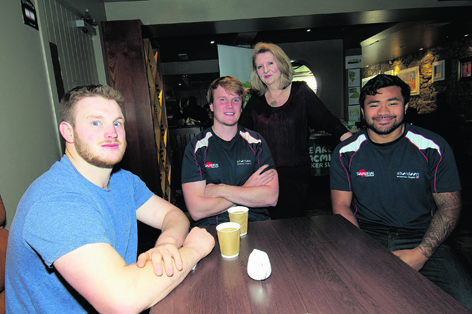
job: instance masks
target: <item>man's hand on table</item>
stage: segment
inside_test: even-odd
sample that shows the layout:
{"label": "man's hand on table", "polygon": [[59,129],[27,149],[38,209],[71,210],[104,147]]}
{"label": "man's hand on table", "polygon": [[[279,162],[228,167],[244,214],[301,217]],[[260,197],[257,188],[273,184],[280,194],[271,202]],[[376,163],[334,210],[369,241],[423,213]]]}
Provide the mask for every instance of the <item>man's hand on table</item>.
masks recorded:
{"label": "man's hand on table", "polygon": [[417,248],[413,248],[415,249],[405,250],[399,250],[391,252],[404,261],[404,262],[417,271],[419,271],[424,265],[428,258],[423,255],[421,251]]}
{"label": "man's hand on table", "polygon": [[[164,243],[139,255],[137,263],[137,267],[143,268],[149,260],[153,263],[154,271],[157,276],[163,276],[163,268],[165,268],[167,277],[171,277],[174,273],[174,267],[180,272],[183,268],[183,262],[179,250],[174,244],[168,243]],[[198,252],[199,260],[209,254],[212,250],[215,244],[215,241],[212,235],[208,233],[205,229],[195,227],[190,232],[184,242],[183,247],[192,248]]]}
{"label": "man's hand on table", "polygon": [[183,247],[192,249],[196,251],[198,255],[198,260],[202,259],[210,253],[215,245],[215,241],[214,237],[203,228],[194,227],[190,232],[184,242]]}
{"label": "man's hand on table", "polygon": [[166,275],[170,277],[174,275],[174,266],[178,271],[182,271],[183,265],[181,257],[177,247],[173,244],[169,243],[163,243],[139,255],[137,262],[137,266],[141,268],[145,266],[148,261],[152,261],[155,273],[158,277],[163,275],[163,269],[165,267]]}

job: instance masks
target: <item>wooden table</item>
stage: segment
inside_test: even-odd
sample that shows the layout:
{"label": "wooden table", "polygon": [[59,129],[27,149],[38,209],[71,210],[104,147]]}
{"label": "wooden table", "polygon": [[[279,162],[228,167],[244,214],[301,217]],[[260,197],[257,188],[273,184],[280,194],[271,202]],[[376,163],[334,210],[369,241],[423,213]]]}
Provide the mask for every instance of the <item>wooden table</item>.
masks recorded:
{"label": "wooden table", "polygon": [[[150,313],[331,313],[469,313],[465,308],[451,297],[339,215],[329,215],[302,218],[249,223],[248,235],[241,239],[240,256],[231,260],[221,258],[218,243],[212,253],[200,262],[195,270],[173,291],[165,298],[151,309]],[[271,261],[272,275],[264,281],[254,281],[247,274],[247,263],[249,254],[256,248],[267,252]],[[216,238],[215,225],[207,228]]]}

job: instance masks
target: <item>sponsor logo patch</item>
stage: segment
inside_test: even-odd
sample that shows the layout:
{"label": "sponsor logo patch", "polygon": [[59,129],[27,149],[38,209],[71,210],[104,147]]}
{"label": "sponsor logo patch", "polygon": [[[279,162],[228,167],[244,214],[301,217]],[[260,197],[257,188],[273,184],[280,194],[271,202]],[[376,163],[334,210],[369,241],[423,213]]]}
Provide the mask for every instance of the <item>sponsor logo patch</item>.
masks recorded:
{"label": "sponsor logo patch", "polygon": [[417,172],[408,172],[398,171],[397,174],[397,178],[414,179],[418,179],[420,178],[420,174]]}
{"label": "sponsor logo patch", "polygon": [[367,171],[363,169],[362,169],[357,172],[357,176],[364,177],[374,177],[374,172],[372,171]]}
{"label": "sponsor logo patch", "polygon": [[237,160],[237,164],[238,166],[241,165],[252,165],[251,160]]}
{"label": "sponsor logo patch", "polygon": [[219,165],[218,164],[214,164],[210,162],[207,162],[205,165],[206,168],[211,169],[219,168]]}

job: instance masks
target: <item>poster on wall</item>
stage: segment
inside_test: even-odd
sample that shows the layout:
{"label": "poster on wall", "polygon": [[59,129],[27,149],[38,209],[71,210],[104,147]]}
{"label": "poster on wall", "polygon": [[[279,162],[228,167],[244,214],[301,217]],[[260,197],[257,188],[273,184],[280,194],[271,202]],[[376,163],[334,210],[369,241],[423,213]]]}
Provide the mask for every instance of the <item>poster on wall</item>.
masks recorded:
{"label": "poster on wall", "polygon": [[311,162],[311,176],[325,176],[330,174],[331,156],[333,152],[333,145],[332,141],[329,137],[325,136],[310,136],[309,141],[309,154]]}
{"label": "poster on wall", "polygon": [[24,22],[24,24],[28,25],[36,29],[37,30],[39,30],[38,25],[37,15],[36,12],[35,7],[32,1],[26,0],[21,0],[21,6]]}
{"label": "poster on wall", "polygon": [[359,105],[349,105],[348,108],[349,120],[351,121],[360,122],[361,113]]}
{"label": "poster on wall", "polygon": [[360,103],[358,102],[360,94],[360,87],[356,86],[357,87],[348,87],[348,93],[349,105],[356,104]]}
{"label": "poster on wall", "polygon": [[349,68],[347,78],[348,76],[348,86],[360,86],[360,69],[350,69]]}
{"label": "poster on wall", "polygon": [[345,59],[345,68],[348,69],[358,68],[362,68],[363,63],[362,60],[362,55],[358,55],[354,56],[346,56]]}

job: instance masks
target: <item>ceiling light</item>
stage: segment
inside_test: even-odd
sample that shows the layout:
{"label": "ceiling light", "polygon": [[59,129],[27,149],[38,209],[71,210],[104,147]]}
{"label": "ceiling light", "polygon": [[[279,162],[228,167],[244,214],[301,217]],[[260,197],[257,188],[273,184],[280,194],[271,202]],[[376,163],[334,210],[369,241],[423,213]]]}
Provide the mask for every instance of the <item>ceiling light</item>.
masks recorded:
{"label": "ceiling light", "polygon": [[465,34],[464,37],[468,37],[469,35],[470,34]]}
{"label": "ceiling light", "polygon": [[307,32],[311,32],[311,29],[307,29]]}
{"label": "ceiling light", "polygon": [[420,51],[424,49],[425,48],[419,48]]}
{"label": "ceiling light", "polygon": [[214,44],[216,42],[212,40],[210,43],[210,44]]}

